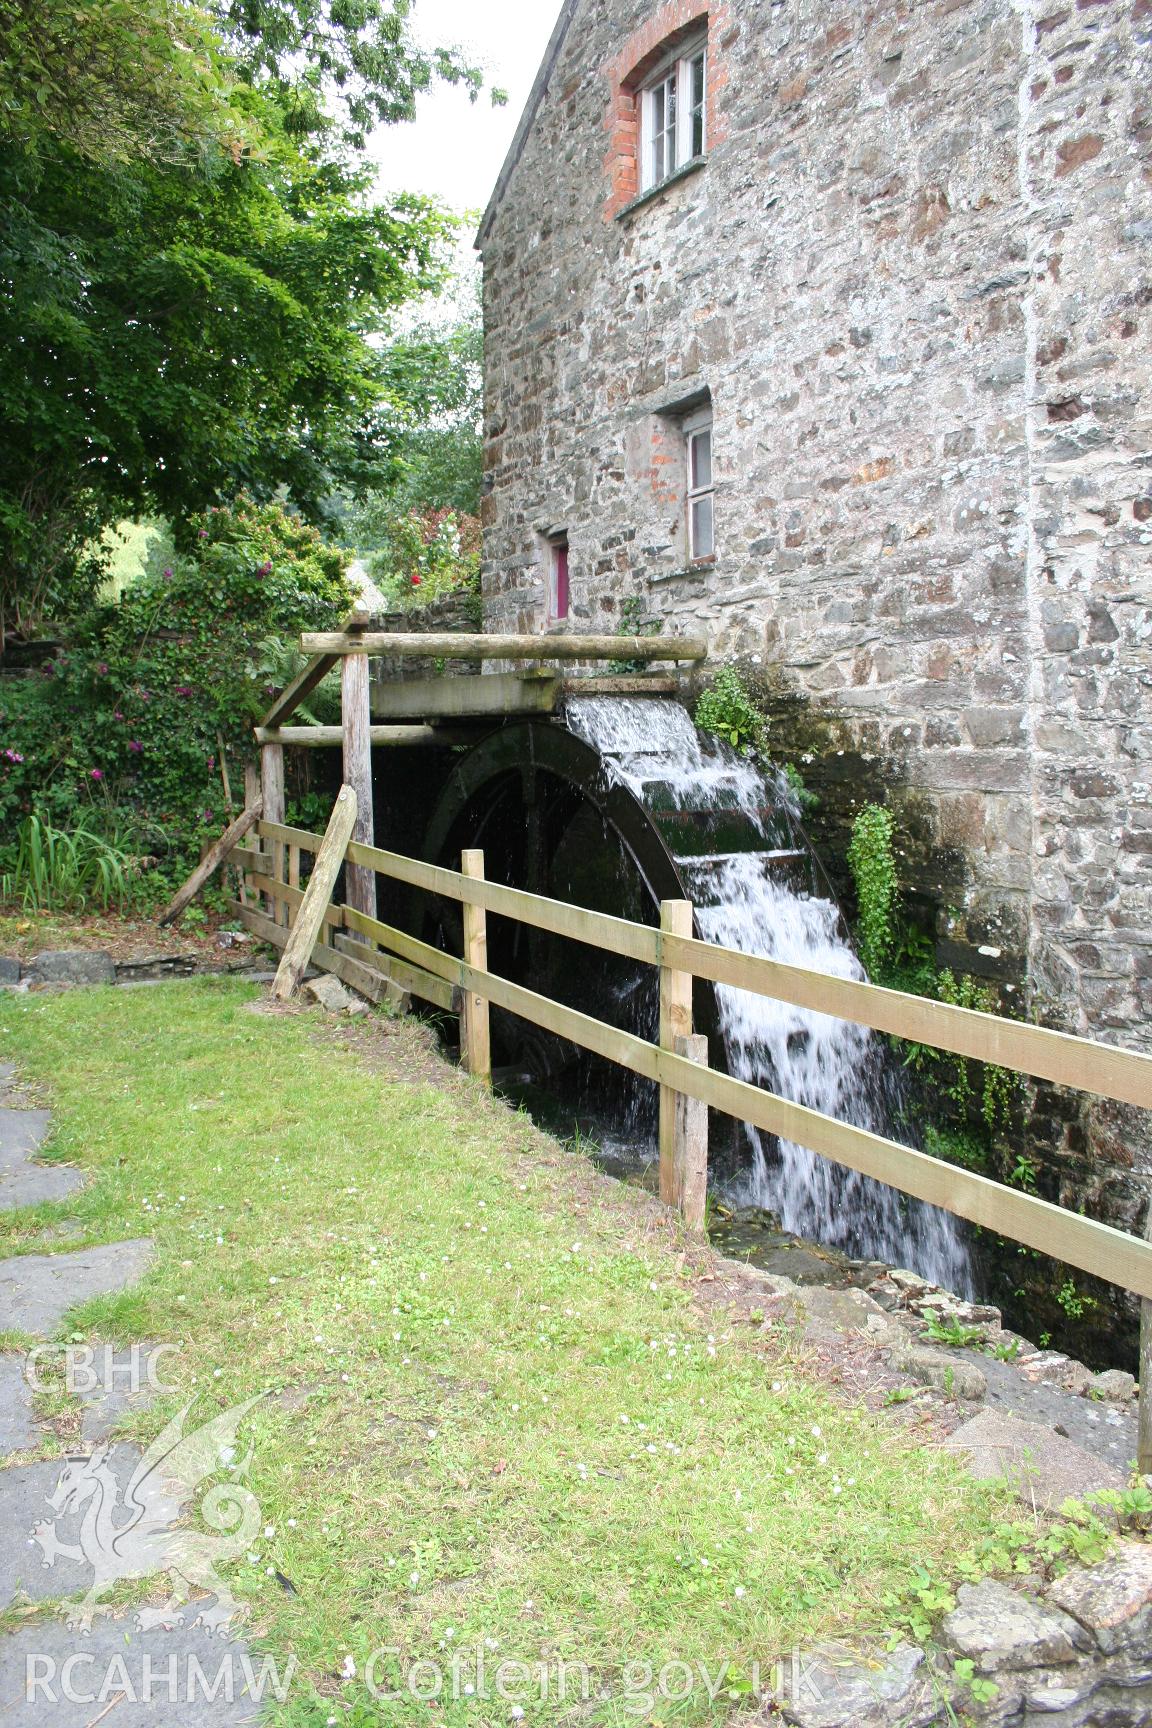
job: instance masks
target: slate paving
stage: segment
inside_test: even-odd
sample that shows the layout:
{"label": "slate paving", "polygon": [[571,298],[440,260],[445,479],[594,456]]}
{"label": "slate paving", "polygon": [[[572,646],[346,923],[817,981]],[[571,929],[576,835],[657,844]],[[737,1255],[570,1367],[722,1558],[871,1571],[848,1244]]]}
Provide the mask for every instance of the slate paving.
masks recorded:
{"label": "slate paving", "polygon": [[136,1283],[150,1265],[155,1250],[151,1239],[143,1238],[56,1255],[24,1256],[0,1262],[0,1330],[16,1330],[48,1337],[69,1309],[91,1298],[119,1291]]}
{"label": "slate paving", "polygon": [[8,1728],[90,1728],[107,1711],[108,1728],[235,1728],[260,1721],[263,1711],[252,1695],[259,1683],[261,1661],[240,1641],[226,1641],[201,1628],[139,1630],[130,1614],[99,1620],[88,1635],[80,1637],[59,1620],[36,1620],[0,1639],[0,1721]]}
{"label": "slate paving", "polygon": [[35,1446],[43,1436],[33,1421],[31,1406],[31,1389],[26,1381],[22,1359],[14,1355],[0,1356],[0,1459]]}
{"label": "slate paving", "polygon": [[[150,1728],[228,1728],[261,1720],[261,1663],[243,1642],[194,1623],[212,1597],[192,1601],[176,1626],[148,1625],[148,1609],[96,1615],[89,1631],[69,1625],[58,1604],[85,1596],[109,1545],[91,1522],[96,1502],[89,1490],[96,1476],[122,1496],[142,1459],[139,1448],[111,1440],[125,1414],[150,1402],[162,1377],[162,1348],[142,1345],[133,1350],[96,1350],[73,1377],[73,1394],[82,1407],[82,1456],[3,1466],[3,1460],[39,1444],[47,1433],[36,1424],[22,1357],[0,1354],[0,1609],[45,1603],[45,1610],[0,1636],[0,1722],[7,1728],[85,1728],[111,1714],[117,1728],[148,1724]],[[22,1256],[0,1261],[0,1328],[50,1338],[73,1305],[133,1286],[153,1262],[154,1244],[143,1238],[76,1251]],[[11,1064],[0,1064],[0,1210],[68,1197],[84,1182],[82,1171],[34,1162],[50,1128],[49,1112],[19,1109],[6,1102],[15,1076]],[[137,1490],[153,1527],[161,1532],[180,1523],[187,1499],[175,1482],[149,1478]],[[166,1592],[172,1581],[161,1569],[145,1583]],[[131,1563],[116,1549],[112,1568]],[[125,1523],[113,1507],[113,1523]]]}
{"label": "slate paving", "polygon": [[[68,1165],[37,1163],[34,1155],[46,1137],[50,1126],[50,1112],[40,1109],[20,1109],[2,1105],[0,1109],[0,1212],[67,1198],[85,1183],[84,1173]],[[0,1087],[6,1087],[5,1077],[0,1073]]]}

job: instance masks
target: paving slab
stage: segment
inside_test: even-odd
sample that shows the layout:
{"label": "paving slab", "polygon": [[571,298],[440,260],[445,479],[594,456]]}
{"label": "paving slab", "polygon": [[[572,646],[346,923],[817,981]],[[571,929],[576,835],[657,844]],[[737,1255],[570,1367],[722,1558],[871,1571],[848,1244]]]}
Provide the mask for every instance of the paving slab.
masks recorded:
{"label": "paving slab", "polygon": [[43,1437],[32,1418],[31,1405],[32,1392],[25,1378],[23,1358],[15,1355],[2,1355],[0,1359],[0,1459],[33,1446]]}
{"label": "paving slab", "polygon": [[[100,1619],[88,1635],[71,1632],[61,1620],[47,1619],[24,1624],[0,1640],[0,1721],[8,1728],[88,1728],[107,1714],[107,1728],[234,1728],[268,1719],[268,1704],[257,1701],[263,1659],[238,1640],[225,1640],[204,1629],[192,1627],[138,1629],[131,1613]],[[287,1662],[280,1663],[280,1674],[288,1673]]]}
{"label": "paving slab", "polygon": [[70,1308],[94,1297],[126,1289],[137,1283],[152,1261],[155,1245],[147,1237],[58,1255],[26,1256],[0,1261],[0,1331],[10,1329],[47,1337]]}
{"label": "paving slab", "polygon": [[947,1437],[944,1447],[966,1453],[972,1474],[979,1480],[1003,1479],[1010,1482],[1023,1502],[1056,1511],[1067,1498],[1082,1498],[1085,1494],[1107,1488],[1123,1490],[1128,1485],[1126,1472],[1085,1451],[1081,1446],[1045,1427],[987,1407]]}
{"label": "paving slab", "polygon": [[17,1109],[5,1106],[0,1108],[0,1172],[15,1168],[29,1158],[43,1142],[47,1135],[51,1120],[49,1111],[38,1109]]}
{"label": "paving slab", "polygon": [[0,1062],[0,1100],[4,1099],[10,1090],[16,1072],[14,1064],[4,1062]]}
{"label": "paving slab", "polygon": [[71,1166],[31,1163],[0,1177],[0,1212],[13,1211],[50,1202],[60,1202],[71,1197],[86,1183],[85,1173]]}
{"label": "paving slab", "polygon": [[[86,1590],[92,1580],[92,1566],[85,1560],[58,1556],[50,1568],[33,1533],[36,1525],[56,1518],[50,1503],[68,1461],[59,1458],[0,1470],[0,1526],[6,1537],[0,1548],[0,1611],[19,1598],[37,1602],[73,1596]],[[78,1543],[81,1512],[58,1518],[57,1535],[62,1542]],[[129,1448],[123,1448],[121,1463],[130,1463]],[[0,1708],[0,1721],[7,1720]]]}
{"label": "paving slab", "polygon": [[147,1408],[156,1398],[157,1384],[163,1382],[163,1359],[167,1353],[162,1347],[142,1345],[119,1352],[96,1349],[91,1365],[85,1371],[85,1381],[90,1376],[94,1383],[91,1388],[75,1392],[83,1407],[82,1439],[85,1446],[92,1447],[108,1439],[125,1414]]}

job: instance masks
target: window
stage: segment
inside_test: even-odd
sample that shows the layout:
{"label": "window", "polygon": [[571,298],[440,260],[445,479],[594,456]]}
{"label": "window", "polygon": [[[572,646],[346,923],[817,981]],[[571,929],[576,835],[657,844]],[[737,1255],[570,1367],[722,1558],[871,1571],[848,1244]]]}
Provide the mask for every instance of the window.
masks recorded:
{"label": "window", "polygon": [[549,548],[549,594],[548,615],[550,621],[557,622],[567,619],[569,612],[569,548],[567,535],[552,539]]}
{"label": "window", "polygon": [[705,148],[706,74],[706,47],[701,39],[663,60],[641,93],[642,190],[648,190],[662,183],[688,162],[702,155]]}
{"label": "window", "polygon": [[684,426],[687,485],[687,521],[689,557],[694,562],[713,558],[715,553],[714,491],[711,410],[707,409],[685,419]]}

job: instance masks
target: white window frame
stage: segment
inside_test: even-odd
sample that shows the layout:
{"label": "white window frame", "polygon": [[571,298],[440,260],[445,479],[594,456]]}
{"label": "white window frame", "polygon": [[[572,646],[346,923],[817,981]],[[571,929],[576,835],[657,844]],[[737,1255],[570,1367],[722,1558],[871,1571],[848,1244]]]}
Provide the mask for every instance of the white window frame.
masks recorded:
{"label": "white window frame", "polygon": [[[710,405],[686,416],[680,424],[684,441],[686,534],[689,561],[694,563],[714,559],[716,554],[714,419]],[[708,475],[706,484],[696,484],[696,445],[705,435],[708,442]],[[709,505],[710,535],[706,546],[702,545],[696,529],[696,505],[706,499]]]}
{"label": "white window frame", "polygon": [[[688,164],[703,155],[707,147],[707,107],[708,73],[707,40],[706,31],[666,55],[648,76],[641,90],[641,191],[653,190]],[[703,86],[699,101],[694,100],[694,66],[702,60]],[[670,125],[667,112],[670,102],[675,104],[675,116]],[[697,124],[700,144],[695,148]]]}

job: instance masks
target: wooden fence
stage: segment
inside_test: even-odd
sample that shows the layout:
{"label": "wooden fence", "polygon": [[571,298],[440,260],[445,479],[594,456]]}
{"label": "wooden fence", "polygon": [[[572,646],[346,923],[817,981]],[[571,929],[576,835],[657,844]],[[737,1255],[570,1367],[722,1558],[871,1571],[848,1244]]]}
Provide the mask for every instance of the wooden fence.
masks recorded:
{"label": "wooden fence", "polygon": [[[248,891],[232,908],[250,931],[285,949],[298,922],[294,948],[376,1000],[413,996],[461,1017],[461,1049],[470,1072],[490,1081],[489,1004],[493,1004],[659,1085],[661,1198],[681,1207],[691,1225],[702,1224],[708,1108],[781,1137],[1139,1296],[1145,1304],[1144,1380],[1152,1383],[1152,1243],[800,1105],[708,1067],[706,1041],[692,1036],[692,980],[724,984],[1130,1105],[1152,1107],[1152,1056],[752,956],[693,938],[693,909],[686,901],[663,902],[659,929],[485,881],[482,852],[466,852],[459,872],[345,839],[355,820],[355,794],[345,787],[343,815],[338,807],[326,838],[263,819],[254,828],[267,850],[239,849]],[[541,995],[487,969],[486,917],[490,913],[654,967],[660,979],[660,1041],[655,1044]],[[329,904],[331,876],[314,867],[312,904],[301,886],[301,856],[321,854],[326,842],[349,879],[380,876],[461,904],[464,918],[464,953],[456,958],[350,904]],[[1152,1401],[1141,1402],[1141,1468],[1152,1471]]]}

